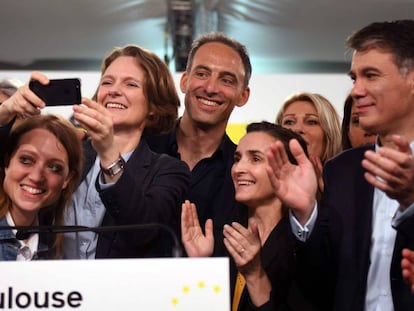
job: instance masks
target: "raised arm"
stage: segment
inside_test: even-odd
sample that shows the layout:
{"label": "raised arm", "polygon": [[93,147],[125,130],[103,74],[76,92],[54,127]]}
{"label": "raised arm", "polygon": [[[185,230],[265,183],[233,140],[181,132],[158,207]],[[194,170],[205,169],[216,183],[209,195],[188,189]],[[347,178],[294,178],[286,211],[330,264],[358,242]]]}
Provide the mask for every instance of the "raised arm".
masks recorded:
{"label": "raised arm", "polygon": [[283,144],[279,141],[272,144],[267,154],[269,166],[267,170],[271,183],[276,194],[283,203],[291,209],[295,216],[301,224],[305,224],[308,220],[316,203],[316,194],[318,185],[314,168],[312,164],[296,139],[292,139],[289,145],[292,153],[297,161],[298,165],[292,164],[289,160]]}

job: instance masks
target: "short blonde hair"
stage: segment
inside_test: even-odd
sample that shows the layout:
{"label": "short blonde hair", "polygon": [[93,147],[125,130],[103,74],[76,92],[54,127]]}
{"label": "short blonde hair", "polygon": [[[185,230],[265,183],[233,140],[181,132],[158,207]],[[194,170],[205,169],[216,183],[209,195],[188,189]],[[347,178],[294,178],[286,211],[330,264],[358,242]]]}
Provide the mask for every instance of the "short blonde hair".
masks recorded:
{"label": "short blonde hair", "polygon": [[286,99],[283,104],[276,117],[276,124],[282,124],[282,120],[287,107],[291,104],[298,101],[305,101],[313,104],[316,110],[324,133],[325,149],[320,161],[324,162],[341,151],[341,127],[339,115],[330,101],[322,95],[315,93],[301,92],[293,94]]}

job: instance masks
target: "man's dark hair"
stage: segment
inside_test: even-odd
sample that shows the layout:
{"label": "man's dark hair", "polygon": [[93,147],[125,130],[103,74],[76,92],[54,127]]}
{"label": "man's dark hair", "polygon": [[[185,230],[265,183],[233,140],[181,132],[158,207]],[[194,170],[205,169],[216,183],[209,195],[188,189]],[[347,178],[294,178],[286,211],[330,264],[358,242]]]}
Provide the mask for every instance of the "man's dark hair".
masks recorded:
{"label": "man's dark hair", "polygon": [[266,121],[251,123],[247,126],[246,131],[247,133],[256,132],[264,132],[282,142],[284,146],[287,153],[289,159],[291,163],[297,165],[297,162],[295,158],[292,154],[289,147],[289,141],[292,139],[296,139],[300,144],[306,155],[306,156],[310,156],[308,154],[307,145],[305,141],[301,135],[289,129],[285,128],[278,124],[271,123]]}
{"label": "man's dark hair", "polygon": [[219,32],[213,32],[202,35],[193,41],[188,57],[186,70],[188,73],[191,69],[194,57],[198,49],[205,44],[214,42],[221,43],[235,50],[239,55],[242,61],[244,67],[245,73],[245,77],[243,83],[246,88],[249,84],[252,71],[252,68],[250,60],[246,47],[236,40],[227,36],[223,33]]}
{"label": "man's dark hair", "polygon": [[393,54],[395,63],[400,70],[401,74],[404,75],[414,69],[414,20],[396,20],[394,21],[378,22],[372,23],[352,34],[346,41],[348,47],[358,51],[364,51],[372,48],[376,48]]}

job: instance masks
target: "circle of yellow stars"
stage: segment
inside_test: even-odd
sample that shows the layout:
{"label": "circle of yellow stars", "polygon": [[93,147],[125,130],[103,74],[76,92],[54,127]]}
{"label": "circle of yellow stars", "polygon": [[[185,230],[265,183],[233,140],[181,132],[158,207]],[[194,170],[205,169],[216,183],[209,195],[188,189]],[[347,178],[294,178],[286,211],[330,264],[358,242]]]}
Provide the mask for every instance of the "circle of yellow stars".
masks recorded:
{"label": "circle of yellow stars", "polygon": [[[203,281],[198,281],[196,285],[197,288],[201,290],[204,290],[206,287],[206,283]],[[185,294],[189,294],[191,290],[191,286],[187,285],[183,285],[181,291]],[[221,292],[221,286],[219,285],[213,285],[212,288],[211,288],[214,294],[217,294]],[[171,303],[174,307],[178,305],[180,302],[179,298],[176,296],[171,298]]]}

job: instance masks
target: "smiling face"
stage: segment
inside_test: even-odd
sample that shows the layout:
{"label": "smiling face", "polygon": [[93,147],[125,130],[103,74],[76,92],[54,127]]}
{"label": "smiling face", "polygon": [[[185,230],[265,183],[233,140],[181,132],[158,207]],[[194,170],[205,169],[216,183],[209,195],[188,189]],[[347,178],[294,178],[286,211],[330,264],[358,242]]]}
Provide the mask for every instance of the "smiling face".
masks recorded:
{"label": "smiling face", "polygon": [[388,136],[392,134],[406,135],[406,137],[409,141],[414,139],[412,132],[412,121],[414,118],[414,93],[413,89],[414,81],[414,71],[409,72],[406,76],[401,75],[400,71],[393,59],[393,54],[372,48],[365,51],[358,51],[354,53],[351,67],[350,76],[354,81],[354,83],[351,94],[354,100],[359,117],[360,125],[367,131],[379,134],[381,136]]}
{"label": "smiling face", "polygon": [[145,73],[134,57],[126,56],[120,56],[111,63],[102,75],[97,95],[97,101],[108,109],[112,114],[115,129],[131,130],[133,131],[138,130],[142,131],[145,127],[147,117],[149,114],[149,105],[145,96],[144,90],[145,82]]}
{"label": "smiling face", "polygon": [[256,207],[260,205],[269,204],[273,202],[277,199],[272,188],[266,169],[267,165],[267,160],[266,153],[270,146],[275,140],[275,138],[263,132],[251,132],[242,137],[237,147],[234,158],[235,160],[231,172],[232,177],[235,189],[235,197],[237,201],[251,207]]}
{"label": "smiling face", "polygon": [[287,106],[284,112],[281,124],[283,127],[291,129],[301,135],[307,143],[309,155],[321,158],[325,149],[324,132],[320,123],[319,117],[315,107],[313,104],[307,101],[295,101]]}
{"label": "smiling face", "polygon": [[31,225],[35,219],[38,212],[41,208],[52,205],[57,202],[62,190],[66,187],[70,179],[67,151],[57,138],[50,131],[43,129],[35,129],[26,133],[21,137],[18,147],[11,157],[8,165],[5,169],[5,177],[3,183],[4,190],[10,199],[12,204],[10,211],[16,225]]}
{"label": "smiling face", "polygon": [[180,83],[181,90],[185,95],[185,110],[183,118],[188,118],[199,124],[206,126],[215,126],[219,124],[223,127],[225,127],[232,111],[235,106],[242,106],[246,103],[249,96],[249,89],[243,86],[243,82],[245,78],[245,73],[242,61],[238,53],[233,49],[222,43],[214,42],[210,42],[201,46],[195,53],[190,71],[183,73]]}

